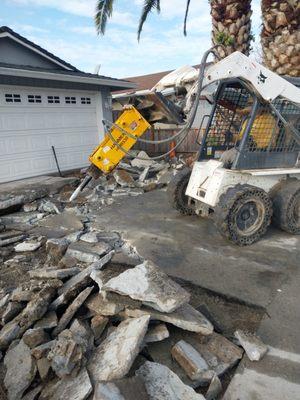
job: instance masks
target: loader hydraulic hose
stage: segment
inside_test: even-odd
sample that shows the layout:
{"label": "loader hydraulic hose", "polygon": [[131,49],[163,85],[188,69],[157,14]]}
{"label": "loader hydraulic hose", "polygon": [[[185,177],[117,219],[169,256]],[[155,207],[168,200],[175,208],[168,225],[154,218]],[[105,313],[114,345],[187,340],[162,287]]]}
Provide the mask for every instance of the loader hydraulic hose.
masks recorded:
{"label": "loader hydraulic hose", "polygon": [[[172,141],[182,135],[183,136],[176,144],[171,150],[159,156],[153,157],[149,159],[156,160],[162,159],[170,154],[179,147],[186,137],[195,119],[200,98],[201,93],[204,88],[203,83],[206,63],[210,54],[214,54],[215,58],[220,58],[215,51],[216,48],[223,45],[216,45],[211,48],[205,52],[202,58],[197,81],[197,90],[195,99],[187,120],[185,124],[178,133],[174,135],[169,138],[156,141],[149,140],[137,138],[121,128],[117,125],[110,122],[108,123],[113,126],[129,137],[131,137],[138,141],[154,144],[165,143]],[[106,133],[107,133],[110,138],[113,142],[121,151],[130,156],[138,159],[145,160],[144,158],[140,157],[135,157],[133,153],[129,150],[125,149],[117,142],[108,129]],[[106,124],[106,121],[103,122]]]}

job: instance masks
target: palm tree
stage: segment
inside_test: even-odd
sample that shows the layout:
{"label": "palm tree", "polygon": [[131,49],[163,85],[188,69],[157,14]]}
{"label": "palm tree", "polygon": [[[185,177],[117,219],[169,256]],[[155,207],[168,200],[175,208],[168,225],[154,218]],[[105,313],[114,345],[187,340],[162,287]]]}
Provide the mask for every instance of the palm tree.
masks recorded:
{"label": "palm tree", "polygon": [[263,21],[263,26],[261,34],[261,42],[264,59],[264,64],[269,68],[280,75],[288,75],[298,77],[300,76],[300,4],[299,0],[262,0],[261,4]]}
{"label": "palm tree", "polygon": [[[252,37],[251,30],[251,0],[209,0],[211,9],[212,23],[212,44],[223,44],[225,49],[220,48],[218,51],[220,57],[223,58],[234,51],[238,50],[247,55],[249,54]],[[112,16],[114,0],[98,0],[96,10],[95,22],[98,33],[104,34],[108,18]],[[145,0],[140,19],[138,29],[138,40],[140,37],[143,26],[149,14],[154,10],[160,13],[160,0]],[[186,29],[190,3],[190,0],[186,0],[186,10],[184,20],[184,33],[186,36]]]}

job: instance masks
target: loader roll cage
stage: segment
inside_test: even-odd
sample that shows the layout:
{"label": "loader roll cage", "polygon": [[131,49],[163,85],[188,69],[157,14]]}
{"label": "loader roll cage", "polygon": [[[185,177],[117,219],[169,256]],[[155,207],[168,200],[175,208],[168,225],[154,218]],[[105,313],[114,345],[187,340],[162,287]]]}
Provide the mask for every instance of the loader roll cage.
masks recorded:
{"label": "loader roll cage", "polygon": [[[199,160],[219,159],[225,151],[235,148],[237,151],[231,167],[233,169],[261,169],[294,167],[297,163],[300,150],[300,146],[295,133],[300,131],[300,113],[299,106],[283,98],[278,98],[270,104],[262,99],[243,81],[239,78],[222,80],[219,85],[215,97],[215,102],[208,121],[201,143],[199,155]],[[289,125],[283,124],[285,120]]]}

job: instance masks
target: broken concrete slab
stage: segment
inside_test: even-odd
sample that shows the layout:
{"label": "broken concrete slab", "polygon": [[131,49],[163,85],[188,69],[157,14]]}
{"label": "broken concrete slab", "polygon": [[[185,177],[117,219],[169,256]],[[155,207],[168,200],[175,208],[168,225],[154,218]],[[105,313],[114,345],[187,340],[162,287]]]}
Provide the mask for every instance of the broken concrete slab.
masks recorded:
{"label": "broken concrete slab", "polygon": [[86,300],[92,291],[93,289],[93,285],[92,287],[88,287],[82,291],[68,307],[60,319],[57,326],[53,329],[52,335],[55,336],[65,329],[73,317],[76,312]]}
{"label": "broken concrete slab", "polygon": [[96,341],[100,338],[110,319],[101,315],[95,315],[91,320],[91,329],[92,329],[95,340]]}
{"label": "broken concrete slab", "polygon": [[88,232],[82,235],[81,234],[80,240],[89,243],[98,243],[98,236],[96,232]]}
{"label": "broken concrete slab", "polygon": [[79,344],[83,350],[84,353],[90,352],[93,348],[94,342],[94,337],[93,332],[88,322],[85,320],[74,319],[69,329],[73,333],[73,337],[77,344]]}
{"label": "broken concrete slab", "polygon": [[86,369],[82,368],[76,377],[70,376],[66,378],[61,380],[57,379],[48,383],[44,388],[38,400],[47,400],[51,399],[60,400],[72,399],[77,400],[83,400],[88,399],[89,395],[91,394],[93,389],[90,380],[89,376]]}
{"label": "broken concrete slab", "polygon": [[18,344],[9,349],[6,354],[4,360],[4,364],[6,368],[6,374],[4,380],[4,384],[8,392],[8,396],[9,400],[17,400],[21,398],[25,390],[29,387],[35,376],[37,371],[36,364],[30,353],[30,348],[25,344],[23,340],[20,340]]}
{"label": "broken concrete slab", "polygon": [[54,287],[45,287],[39,292],[34,295],[23,311],[1,329],[0,334],[0,349],[6,349],[13,340],[21,337],[25,331],[29,328],[46,313],[49,304],[56,291]]}
{"label": "broken concrete slab", "polygon": [[38,398],[38,396],[42,389],[42,385],[38,385],[38,386],[26,393],[27,394],[22,397],[22,400],[37,400]]}
{"label": "broken concrete slab", "polygon": [[60,239],[56,239],[54,238],[52,239],[48,239],[46,243],[46,249],[48,256],[51,261],[55,263],[59,262],[64,255],[70,242],[65,238]]}
{"label": "broken concrete slab", "polygon": [[22,230],[24,230],[32,228],[31,224],[41,220],[44,218],[45,214],[38,212],[27,212],[29,213],[21,212],[14,212],[14,213],[1,216],[1,222],[5,225],[11,229]]}
{"label": "broken concrete slab", "polygon": [[37,201],[33,201],[28,203],[23,204],[22,208],[24,212],[28,212],[37,211],[38,207],[38,203]]}
{"label": "broken concrete slab", "polygon": [[87,366],[92,382],[105,381],[109,381],[123,378],[129,371],[134,361],[140,350],[141,345],[147,330],[149,320],[149,316],[146,315],[139,318],[128,319],[120,323],[100,345],[96,348],[89,361]]}
{"label": "broken concrete slab", "polygon": [[88,285],[91,280],[90,276],[93,271],[99,270],[110,261],[115,251],[112,251],[104,256],[98,261],[86,268],[78,274],[74,276],[64,283],[64,285],[60,288],[58,290],[59,297],[52,302],[49,308],[51,311],[56,309],[63,304],[67,303],[71,298],[75,297],[78,292],[88,286]]}
{"label": "broken concrete slab", "polygon": [[70,256],[77,259],[79,261],[87,263],[97,262],[101,256],[107,253],[111,250],[111,246],[104,242],[94,243],[89,243],[85,242],[81,241],[75,242],[70,244],[67,250],[66,255]]}
{"label": "broken concrete slab", "polygon": [[56,215],[52,215],[43,219],[42,221],[39,221],[38,226],[32,231],[39,234],[43,234],[49,238],[60,238],[75,232],[83,230],[83,224],[78,216],[74,213],[65,211],[65,212]]}
{"label": "broken concrete slab", "polygon": [[161,323],[150,327],[145,337],[144,342],[146,343],[150,343],[154,342],[161,341],[169,337],[169,332],[167,327],[165,323]]}
{"label": "broken concrete slab", "polygon": [[58,321],[57,316],[55,311],[50,311],[46,313],[43,318],[42,318],[35,323],[34,328],[41,328],[47,330],[49,330],[56,327],[58,323]]}
{"label": "broken concrete slab", "polygon": [[207,391],[205,395],[206,400],[214,400],[218,398],[222,391],[222,384],[218,376],[215,374],[212,379],[209,386]]}
{"label": "broken concrete slab", "polygon": [[130,400],[137,399],[137,395],[139,400],[149,400],[143,380],[137,376],[133,376],[133,377],[117,380],[110,382],[99,382],[96,386],[94,394],[93,400]]}
{"label": "broken concrete slab", "polygon": [[40,248],[42,244],[41,241],[28,240],[18,244],[13,249],[17,252],[31,252],[35,251],[39,248]]}
{"label": "broken concrete slab", "polygon": [[9,231],[4,231],[0,233],[0,247],[4,247],[18,242],[24,240],[26,237],[26,235],[21,232],[17,230],[7,230]]}
{"label": "broken concrete slab", "polygon": [[136,375],[140,377],[144,382],[150,400],[161,400],[162,398],[165,400],[206,400],[202,395],[197,393],[190,387],[186,385],[180,380],[178,376],[167,367],[161,364],[146,361],[145,364],[136,371]]}
{"label": "broken concrete slab", "polygon": [[50,339],[49,335],[41,328],[34,328],[32,329],[28,329],[24,334],[22,338],[25,344],[31,349],[32,349],[40,345],[49,341]]}
{"label": "broken concrete slab", "polygon": [[145,151],[140,151],[137,155],[137,157],[132,160],[131,161],[131,165],[132,167],[143,168],[150,166],[152,166],[155,162],[155,161],[151,159]]}
{"label": "broken concrete slab", "polygon": [[42,357],[46,357],[56,342],[57,341],[53,340],[46,343],[40,345],[32,349],[31,352],[32,356],[36,359],[41,359]]}
{"label": "broken concrete slab", "polygon": [[131,269],[129,269],[107,282],[103,289],[104,290],[113,291],[123,295],[127,295],[136,300],[140,300],[145,304],[159,311],[170,313],[189,301],[190,297],[189,293],[187,292],[165,274],[153,263],[149,261],[147,261]]}
{"label": "broken concrete slab", "polygon": [[94,294],[86,301],[85,306],[95,315],[109,316],[113,316],[117,314],[121,311],[124,310],[125,306],[116,302],[110,301],[106,299],[103,293],[96,293],[98,294]]}
{"label": "broken concrete slab", "polygon": [[183,382],[194,388],[205,385],[209,385],[212,378],[212,373],[202,375],[199,380],[191,380],[186,374],[179,364],[173,360],[171,353],[174,343],[183,340],[191,345],[201,356],[205,361],[211,371],[219,376],[221,376],[237,364],[242,357],[243,351],[237,346],[224,337],[216,333],[206,336],[199,334],[182,330],[175,327],[170,327],[170,337],[161,342],[149,343],[147,349],[149,354],[155,362],[161,363],[167,366],[180,377]]}
{"label": "broken concrete slab", "polygon": [[157,320],[166,322],[188,331],[200,333],[204,335],[210,335],[213,331],[213,326],[201,313],[196,310],[189,304],[185,304],[179,308],[175,311],[171,313],[162,313],[158,311],[152,310],[151,308],[143,307],[139,309],[132,310],[128,308],[123,312],[125,316],[132,317],[139,317],[143,315],[150,315],[151,320]]}
{"label": "broken concrete slab", "polygon": [[47,356],[48,360],[50,361],[51,367],[58,377],[63,378],[71,374],[71,373],[75,367],[80,367],[83,356],[83,350],[79,344],[74,340],[73,334],[70,330],[66,329],[59,334],[57,339],[49,352]]}
{"label": "broken concrete slab", "polygon": [[206,381],[214,377],[214,372],[210,370],[208,364],[198,351],[192,346],[188,343],[183,340],[179,340],[173,347],[171,351],[172,356],[178,363],[186,373],[188,377],[192,380],[208,382]]}
{"label": "broken concrete slab", "polygon": [[134,180],[130,174],[124,170],[118,169],[113,172],[113,175],[117,183],[122,187],[131,187],[131,188],[135,187],[135,183]]}
{"label": "broken concrete slab", "polygon": [[63,212],[64,207],[63,207],[62,203],[54,199],[49,199],[45,200],[42,200],[38,208],[40,212],[55,214],[59,214],[62,212]]}
{"label": "broken concrete slab", "polygon": [[56,269],[52,267],[50,268],[42,268],[30,271],[29,272],[29,276],[32,278],[53,279],[63,279],[74,276],[74,275],[78,274],[81,270],[81,269],[77,267],[61,269]]}
{"label": "broken concrete slab", "polygon": [[50,362],[46,357],[39,359],[36,361],[37,365],[37,369],[40,377],[42,380],[45,380],[47,377],[49,373],[51,366]]}
{"label": "broken concrete slab", "polygon": [[1,320],[3,325],[4,325],[10,321],[14,318],[24,309],[24,305],[20,303],[11,301],[7,304],[6,308],[3,313],[2,316]]}
{"label": "broken concrete slab", "polygon": [[244,332],[241,330],[237,330],[234,334],[239,343],[244,349],[248,357],[251,361],[258,361],[267,353],[268,349],[268,347],[256,336],[252,334]]}

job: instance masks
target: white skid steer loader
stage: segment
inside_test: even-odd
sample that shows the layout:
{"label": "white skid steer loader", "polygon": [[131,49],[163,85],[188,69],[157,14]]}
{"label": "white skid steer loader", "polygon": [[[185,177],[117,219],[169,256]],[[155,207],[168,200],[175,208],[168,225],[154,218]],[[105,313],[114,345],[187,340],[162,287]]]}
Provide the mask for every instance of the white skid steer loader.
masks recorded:
{"label": "white skid steer loader", "polygon": [[168,189],[169,198],[173,206],[183,214],[197,214],[201,216],[212,216],[220,232],[230,240],[240,245],[248,245],[258,240],[267,231],[272,219],[278,227],[292,234],[300,234],[300,92],[297,87],[240,53],[236,52],[209,68],[205,75],[206,82],[219,82],[211,114],[202,118],[209,118],[201,143],[197,161],[192,170],[186,169],[177,174]]}
{"label": "white skid steer loader", "polygon": [[[210,67],[205,72],[204,65],[213,48],[204,53],[199,74],[196,93],[189,93],[189,101],[192,105],[184,126],[172,137],[156,142],[161,143],[177,139],[176,149],[188,134],[195,117],[202,89],[211,83],[219,85],[213,99],[213,106],[210,115],[204,116],[199,133],[206,118],[208,122],[201,142],[197,160],[192,169],[184,169],[178,173],[168,187],[168,194],[172,205],[183,214],[197,214],[201,216],[212,216],[220,232],[230,240],[240,245],[248,245],[258,240],[267,230],[272,220],[278,227],[292,234],[300,234],[300,89],[291,83],[240,53],[236,52]],[[133,106],[126,106],[124,112],[115,123],[103,120],[107,128],[105,138],[89,157],[92,165],[86,177],[70,198],[75,199],[78,194],[99,171],[108,175],[126,155],[130,155],[130,149],[136,142],[155,143],[140,137],[151,126]],[[171,151],[153,159],[160,159],[169,154]],[[164,104],[164,109],[171,109],[168,104]],[[163,95],[158,99],[163,102]]]}

